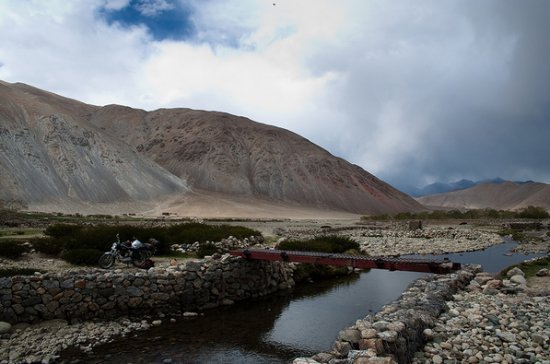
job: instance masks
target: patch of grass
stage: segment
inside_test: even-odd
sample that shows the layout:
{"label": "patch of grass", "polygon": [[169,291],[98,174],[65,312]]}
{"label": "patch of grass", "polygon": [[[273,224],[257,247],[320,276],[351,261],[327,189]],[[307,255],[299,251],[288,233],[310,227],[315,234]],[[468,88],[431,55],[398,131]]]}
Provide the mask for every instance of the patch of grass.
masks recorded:
{"label": "patch of grass", "polygon": [[3,268],[1,269],[0,270],[0,277],[24,276],[33,275],[35,272],[44,273],[46,272],[44,271],[28,268]]}
{"label": "patch of grass", "polygon": [[506,236],[510,235],[513,240],[519,242],[524,241],[525,239],[525,235],[523,231],[517,229],[507,228],[503,228],[499,233],[500,236]]}
{"label": "patch of grass", "polygon": [[0,231],[0,239],[27,239],[30,237],[34,237],[42,234],[42,230],[40,229],[15,229],[11,228],[9,229],[4,229]]}
{"label": "patch of grass", "polygon": [[264,240],[266,244],[271,245],[275,244],[280,238],[280,237],[272,235],[270,235],[265,237],[264,236]]}
{"label": "patch of grass", "polygon": [[508,267],[500,272],[500,277],[506,277],[507,272],[513,268],[517,267],[522,270],[525,274],[526,278],[530,277],[535,276],[538,271],[543,268],[550,269],[550,256],[539,259],[535,261],[531,262],[525,262],[515,265]]}

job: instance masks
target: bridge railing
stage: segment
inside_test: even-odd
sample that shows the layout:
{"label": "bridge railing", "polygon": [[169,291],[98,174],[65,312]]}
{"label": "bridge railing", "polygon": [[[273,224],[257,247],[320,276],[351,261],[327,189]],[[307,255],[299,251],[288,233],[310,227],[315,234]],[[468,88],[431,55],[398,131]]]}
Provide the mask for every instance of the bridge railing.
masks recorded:
{"label": "bridge railing", "polygon": [[453,263],[447,259],[441,260],[431,260],[404,258],[375,257],[328,253],[295,251],[260,249],[239,249],[229,253],[235,256],[240,256],[247,259],[277,261],[281,261],[316,264],[339,266],[345,266],[363,269],[384,269],[392,271],[409,271],[442,274],[450,273],[461,268],[460,263]]}

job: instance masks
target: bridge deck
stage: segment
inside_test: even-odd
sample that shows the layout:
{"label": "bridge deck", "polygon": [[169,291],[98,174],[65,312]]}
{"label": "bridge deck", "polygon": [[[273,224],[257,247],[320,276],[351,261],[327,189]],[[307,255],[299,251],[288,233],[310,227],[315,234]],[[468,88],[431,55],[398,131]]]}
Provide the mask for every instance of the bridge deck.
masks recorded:
{"label": "bridge deck", "polygon": [[433,261],[420,259],[408,259],[385,257],[374,257],[312,252],[290,251],[259,249],[243,249],[230,252],[233,256],[240,256],[247,259],[294,262],[341,266],[346,266],[364,269],[371,268],[392,270],[423,272],[430,273],[443,274],[452,272],[461,268],[460,263],[454,263],[448,260]]}

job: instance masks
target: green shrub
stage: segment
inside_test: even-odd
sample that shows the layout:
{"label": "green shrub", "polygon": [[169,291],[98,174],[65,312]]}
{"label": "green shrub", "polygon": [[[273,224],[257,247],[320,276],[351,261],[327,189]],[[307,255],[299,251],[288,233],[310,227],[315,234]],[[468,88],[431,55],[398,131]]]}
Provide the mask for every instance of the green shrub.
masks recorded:
{"label": "green shrub", "polygon": [[197,223],[187,223],[171,226],[168,230],[168,234],[173,241],[182,244],[193,244],[194,242],[219,241],[230,236],[240,239],[252,236],[261,236],[260,232],[255,230],[240,226],[224,225],[213,225]]}
{"label": "green shrub", "polygon": [[169,254],[171,245],[177,243],[181,244],[186,243],[191,244],[197,241],[204,243],[208,241],[219,241],[230,236],[241,238],[261,235],[258,231],[243,227],[226,225],[212,225],[196,223],[184,223],[166,227],[144,227],[128,225],[102,225],[91,226],[64,224],[53,225],[45,232],[54,240],[38,243],[45,253],[54,254],[59,254],[61,249],[71,250],[80,249],[93,249],[101,251],[107,251],[116,239],[118,233],[121,241],[131,240],[135,237],[145,243],[151,238],[155,238],[158,242],[156,249],[158,255]]}
{"label": "green shrub", "polygon": [[497,210],[489,208],[483,209],[473,209],[464,211],[456,210],[442,211],[444,210],[428,211],[424,211],[413,213],[409,212],[399,213],[391,216],[387,215],[361,216],[361,220],[369,221],[406,220],[423,220],[458,219],[480,219],[484,218],[497,219],[524,218],[539,219],[549,218],[550,214],[542,207],[530,206],[518,212],[502,210]]}
{"label": "green shrub", "polygon": [[360,245],[351,238],[333,235],[323,236],[307,240],[294,240],[284,241],[278,244],[277,249],[284,250],[307,251],[334,253],[343,253],[349,251],[359,251]]}
{"label": "green shrub", "polygon": [[545,257],[533,261],[523,262],[516,265],[513,265],[506,268],[499,273],[500,278],[506,277],[507,272],[513,268],[517,267],[525,273],[525,277],[528,278],[536,275],[536,274],[540,269],[545,268],[550,269],[550,257]]}
{"label": "green shrub", "polygon": [[0,256],[12,259],[16,259],[22,256],[28,249],[19,241],[13,240],[2,240],[0,243]]}
{"label": "green shrub", "polygon": [[75,235],[83,229],[83,225],[71,224],[54,224],[56,225],[51,225],[46,228],[44,232],[48,236],[56,238],[62,237],[73,236]]}
{"label": "green shrub", "polygon": [[63,249],[64,249],[65,243],[63,240],[49,237],[50,238],[35,238],[30,240],[32,247],[38,252],[51,256],[59,256]]}
{"label": "green shrub", "polygon": [[218,251],[214,244],[208,243],[204,243],[206,244],[200,244],[199,249],[198,249],[196,254],[198,258],[205,258],[203,257],[208,256],[212,255]]}
{"label": "green shrub", "polygon": [[544,208],[540,207],[532,206],[527,206],[529,207],[525,208],[518,212],[517,216],[520,218],[538,219],[542,219],[549,218],[550,216],[546,210]]}
{"label": "green shrub", "polygon": [[94,249],[74,249],[70,250],[67,250],[62,253],[61,258],[66,261],[72,264],[77,265],[97,265],[99,258],[103,253],[102,251]]}

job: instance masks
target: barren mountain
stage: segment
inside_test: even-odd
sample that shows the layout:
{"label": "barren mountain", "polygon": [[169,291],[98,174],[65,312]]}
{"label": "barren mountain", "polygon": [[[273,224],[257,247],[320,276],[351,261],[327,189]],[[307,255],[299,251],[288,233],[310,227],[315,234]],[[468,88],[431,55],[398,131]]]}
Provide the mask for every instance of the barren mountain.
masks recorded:
{"label": "barren mountain", "polygon": [[142,156],[126,144],[93,126],[88,120],[99,108],[68,99],[21,84],[12,85],[1,82],[0,90],[0,200],[19,202],[23,205],[69,203],[105,203],[150,200],[174,192],[184,192],[187,188],[183,181]]}
{"label": "barren mountain", "polygon": [[426,206],[432,207],[462,209],[474,209],[491,208],[499,210],[516,210],[530,206],[536,206],[543,207],[550,211],[550,185],[542,183],[532,182],[523,183],[507,182],[502,183],[490,183],[482,184],[463,190],[421,197],[416,200]]}
{"label": "barren mountain", "polygon": [[[421,210],[422,205],[360,168],[334,156],[303,138],[289,131],[225,113],[178,109],[162,109],[150,112],[117,105],[101,107],[89,105],[21,84],[2,83],[0,87],[0,200],[19,200],[30,206],[37,205],[44,206],[52,201],[75,201],[87,204],[150,201],[149,207],[165,208],[174,212],[201,211],[205,215],[217,209],[216,201],[224,201],[228,209],[236,207],[253,215],[253,207],[260,205],[268,216],[270,208],[288,211],[298,208],[372,214]],[[195,204],[205,204],[198,209]]]}

